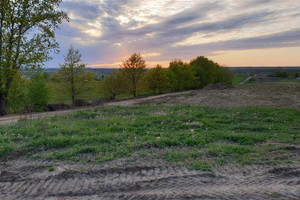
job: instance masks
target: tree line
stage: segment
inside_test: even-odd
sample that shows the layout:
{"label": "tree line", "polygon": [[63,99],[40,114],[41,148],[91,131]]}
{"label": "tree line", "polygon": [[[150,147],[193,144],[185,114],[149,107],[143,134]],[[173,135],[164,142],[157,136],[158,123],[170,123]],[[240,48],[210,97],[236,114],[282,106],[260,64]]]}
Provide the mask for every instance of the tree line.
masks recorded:
{"label": "tree line", "polygon": [[[47,110],[47,106],[50,98],[57,95],[57,101],[70,100],[73,107],[80,104],[79,100],[84,99],[88,91],[95,93],[103,93],[106,98],[115,99],[118,95],[130,93],[133,97],[137,96],[139,92],[150,91],[153,93],[161,93],[171,91],[177,91],[201,88],[210,83],[225,82],[229,84],[233,74],[228,70],[209,60],[204,57],[199,57],[188,63],[178,60],[171,61],[167,70],[158,65],[153,69],[146,69],[146,63],[139,54],[134,54],[127,60],[122,63],[121,69],[104,78],[101,82],[98,81],[95,74],[86,70],[86,66],[81,63],[81,56],[78,50],[71,47],[65,61],[55,73],[50,76],[42,72],[41,68],[45,62],[51,59],[51,53],[58,53],[59,45],[55,39],[55,32],[63,21],[68,21],[69,19],[66,12],[62,11],[60,7],[62,0],[0,0],[0,115],[6,115],[8,111],[13,113],[39,111]],[[99,87],[101,91],[93,91]]]}
{"label": "tree line", "polygon": [[82,63],[80,52],[71,46],[66,57],[64,62],[57,71],[50,75],[39,70],[28,70],[22,73],[16,73],[12,81],[8,94],[8,107],[9,111],[14,113],[47,111],[50,98],[55,95],[61,104],[66,98],[73,107],[80,106],[79,102],[84,100],[87,92],[93,93],[97,93],[105,99],[110,100],[115,100],[118,95],[131,95],[134,99],[139,93],[156,94],[202,88],[209,84],[216,83],[225,83],[232,84],[233,73],[228,69],[202,56],[196,58],[187,63],[180,60],[174,60],[170,62],[168,69],[156,64],[155,68],[148,69],[145,61],[140,54],[135,53],[127,60],[122,63],[119,69],[113,70],[110,75],[105,76],[103,80],[98,80],[96,74],[86,69],[86,65]]}
{"label": "tree line", "polygon": [[145,63],[140,54],[134,53],[129,59],[122,63],[119,70],[114,71],[102,81],[101,86],[102,90],[107,98],[113,100],[118,96],[129,91],[133,97],[136,97],[137,92],[150,91],[154,94],[161,94],[165,92],[174,92],[192,89],[201,89],[209,84],[220,83],[232,84],[233,75],[232,71],[203,56],[198,57],[192,60],[188,63],[178,59],[171,61],[168,68],[163,68],[160,64],[151,69],[147,69]]}

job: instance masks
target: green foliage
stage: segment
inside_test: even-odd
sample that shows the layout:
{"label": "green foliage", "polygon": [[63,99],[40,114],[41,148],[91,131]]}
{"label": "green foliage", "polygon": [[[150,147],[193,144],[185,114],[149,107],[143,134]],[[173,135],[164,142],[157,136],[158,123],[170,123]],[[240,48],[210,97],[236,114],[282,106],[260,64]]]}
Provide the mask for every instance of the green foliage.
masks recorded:
{"label": "green foliage", "polygon": [[247,78],[245,77],[247,76],[238,75],[236,77],[235,75],[232,81],[232,84],[236,84],[240,83]]}
{"label": "green foliage", "polygon": [[55,171],[56,170],[55,167],[49,167],[48,171],[51,172]]}
{"label": "green foliage", "polygon": [[217,64],[210,60],[202,56],[200,56],[195,59],[191,60],[190,64],[193,69],[196,73],[196,77],[198,77],[198,82],[196,86],[197,88],[201,88],[211,83],[214,83],[216,79]]}
{"label": "green foliage", "polygon": [[215,82],[213,83],[224,83],[229,84],[231,85],[233,81],[234,75],[232,71],[227,68],[219,66],[218,68],[217,66],[216,75]]}
{"label": "green foliage", "polygon": [[47,87],[46,86],[46,81],[41,73],[38,73],[33,76],[29,82],[28,87],[28,92],[27,96],[28,100],[27,99],[28,105],[28,111],[34,111],[36,112],[45,111],[48,103],[49,97],[49,92]]}
{"label": "green foliage", "polygon": [[14,77],[11,84],[8,94],[8,106],[9,112],[18,113],[23,112],[27,104],[27,94],[28,86],[27,88],[28,82],[25,78],[23,78],[21,73],[17,73]]}
{"label": "green foliage", "polygon": [[155,95],[157,91],[160,95],[161,94],[169,87],[169,80],[168,73],[167,69],[163,69],[162,66],[158,65],[156,67],[148,71],[144,78],[147,83],[149,89],[150,89]]}
{"label": "green foliage", "polygon": [[195,59],[191,60],[190,64],[194,71],[195,71],[195,75],[198,79],[198,81],[196,85],[196,88],[202,88],[209,84],[214,83],[223,83],[232,84],[233,74],[230,70],[220,66],[219,64],[212,61],[203,56],[200,56]]}
{"label": "green foliage", "polygon": [[285,70],[277,70],[274,74],[273,76],[276,77],[288,78],[289,77],[289,73]]}
{"label": "green foliage", "polygon": [[53,80],[55,83],[56,90],[58,94],[62,96],[66,96],[72,100],[72,105],[75,106],[76,100],[78,100],[88,91],[94,88],[96,84],[96,75],[93,73],[85,69],[85,65],[81,63],[81,55],[78,50],[75,50],[73,46],[71,46],[68,53],[67,57],[65,58],[65,62],[60,69],[56,71],[53,75]]}
{"label": "green foliage", "polygon": [[175,60],[171,62],[170,63],[168,70],[168,73],[170,84],[172,91],[180,91],[189,89],[193,88],[194,85],[196,80],[196,77],[194,76],[194,72],[190,66],[186,63],[180,60]]}
{"label": "green foliage", "polygon": [[67,14],[59,9],[59,6],[62,0],[41,0],[37,1],[33,0],[19,1],[1,0],[0,5],[0,67],[0,115],[6,115],[6,106],[9,89],[15,75],[20,69],[25,68],[35,69],[40,67],[42,63],[51,59],[50,53],[57,52],[58,44],[55,40],[55,31],[64,19],[68,19]]}
{"label": "green foliage", "polygon": [[114,70],[111,74],[105,77],[101,82],[101,92],[103,92],[106,99],[114,100],[115,99],[117,95],[122,94],[125,90],[125,86],[124,88],[125,82],[122,72]]}
{"label": "green foliage", "polygon": [[212,166],[208,162],[204,160],[204,161],[202,160],[198,160],[200,161],[194,161],[191,165],[190,169],[193,170],[209,171],[211,171]]}
{"label": "green foliage", "polygon": [[134,53],[129,59],[122,63],[121,68],[120,70],[123,75],[124,78],[127,83],[128,87],[134,98],[137,96],[137,90],[141,82],[142,78],[146,71],[146,66],[145,62],[142,58],[140,54]]}

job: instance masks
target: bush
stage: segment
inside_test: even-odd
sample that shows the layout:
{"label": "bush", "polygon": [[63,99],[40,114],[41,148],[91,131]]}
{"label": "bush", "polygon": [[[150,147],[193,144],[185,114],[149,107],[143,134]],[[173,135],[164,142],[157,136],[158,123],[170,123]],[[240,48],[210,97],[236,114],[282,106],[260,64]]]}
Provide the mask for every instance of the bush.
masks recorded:
{"label": "bush", "polygon": [[169,83],[172,90],[173,91],[180,91],[189,89],[193,88],[197,79],[195,76],[195,74],[190,65],[180,60],[175,60],[171,62],[168,69]]}
{"label": "bush", "polygon": [[27,107],[29,112],[33,111],[38,112],[47,110],[47,106],[49,97],[49,93],[47,88],[46,86],[46,82],[43,77],[42,74],[36,74],[30,81],[28,85],[28,92],[27,96],[28,100],[28,105]]}
{"label": "bush", "polygon": [[28,82],[24,77],[23,79],[22,74],[18,73],[17,73],[13,79],[13,80],[10,86],[8,94],[8,108],[9,112],[18,113],[23,112],[27,104],[27,86]]}
{"label": "bush", "polygon": [[279,70],[274,73],[274,77],[278,77],[287,78],[289,77],[289,73],[285,70]]}
{"label": "bush", "polygon": [[294,74],[294,78],[300,77],[300,73],[299,72],[295,72]]}
{"label": "bush", "polygon": [[160,94],[162,94],[164,90],[166,90],[169,86],[169,81],[168,72],[167,70],[162,68],[162,66],[158,65],[156,67],[147,72],[147,73],[144,77],[148,87],[155,95],[157,91]]}
{"label": "bush", "polygon": [[124,78],[121,73],[122,72],[118,71],[114,70],[109,76],[107,76],[102,80],[101,85],[101,91],[103,92],[106,99],[115,100],[116,96],[121,94],[124,92],[125,88],[124,89],[125,82]]}
{"label": "bush", "polygon": [[209,84],[216,83],[223,83],[232,84],[233,76],[234,78],[233,72],[228,69],[224,67],[221,67],[219,64],[212,61],[203,56],[200,56],[190,62],[191,68],[195,71],[195,75],[198,79],[198,80],[195,86],[197,88],[202,88]]}

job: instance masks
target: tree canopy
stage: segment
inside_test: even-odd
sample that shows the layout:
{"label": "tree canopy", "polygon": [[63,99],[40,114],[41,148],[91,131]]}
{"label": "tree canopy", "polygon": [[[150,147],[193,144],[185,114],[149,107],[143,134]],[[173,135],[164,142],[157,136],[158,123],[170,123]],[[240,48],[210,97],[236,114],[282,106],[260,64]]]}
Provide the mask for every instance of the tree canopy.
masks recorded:
{"label": "tree canopy", "polygon": [[58,44],[55,39],[55,31],[58,27],[65,19],[68,20],[67,14],[59,9],[59,6],[62,0],[1,0],[0,3],[0,115],[5,115],[6,113],[7,97],[9,88],[15,74],[22,68],[36,68],[40,67],[42,63],[51,59],[50,53],[58,51]]}
{"label": "tree canopy", "polygon": [[61,65],[61,68],[54,73],[53,78],[56,84],[57,90],[60,94],[66,96],[70,97],[72,101],[72,105],[75,106],[77,100],[82,97],[82,94],[88,90],[93,88],[95,85],[96,75],[91,72],[86,70],[85,64],[81,63],[81,53],[72,46],[71,46],[69,50],[68,54],[65,59],[65,63]]}
{"label": "tree canopy", "polygon": [[162,66],[161,65],[157,65],[156,67],[148,71],[146,75],[145,74],[145,78],[147,82],[148,88],[153,91],[154,95],[155,94],[157,90],[159,94],[163,93],[164,90],[169,87],[169,80],[168,73],[167,69],[162,68]]}
{"label": "tree canopy", "polygon": [[175,61],[171,61],[169,65],[169,77],[171,88],[174,91],[179,91],[183,90],[190,89],[194,86],[196,79],[194,71],[192,69],[189,64],[182,62],[184,61],[178,60],[173,60]]}
{"label": "tree canopy", "polygon": [[120,94],[125,90],[124,83],[124,78],[121,72],[122,71],[113,70],[111,74],[105,77],[102,81],[101,86],[102,92],[103,92],[105,97],[111,100],[115,100],[116,96]]}
{"label": "tree canopy", "polygon": [[146,64],[144,60],[142,58],[140,54],[134,53],[129,59],[122,63],[121,67],[121,71],[123,74],[125,79],[128,84],[130,90],[134,97],[136,97],[137,93],[137,89],[141,81],[143,76],[146,71]]}

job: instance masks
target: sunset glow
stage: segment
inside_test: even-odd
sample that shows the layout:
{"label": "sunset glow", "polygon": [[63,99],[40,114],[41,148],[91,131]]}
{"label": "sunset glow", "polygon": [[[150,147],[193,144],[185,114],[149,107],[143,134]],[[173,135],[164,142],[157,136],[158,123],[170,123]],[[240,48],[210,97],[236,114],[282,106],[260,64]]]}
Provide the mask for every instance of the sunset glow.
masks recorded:
{"label": "sunset glow", "polygon": [[70,23],[65,22],[61,29],[57,31],[57,37],[61,47],[61,53],[54,56],[53,61],[47,63],[45,67],[58,67],[58,63],[63,62],[63,57],[71,43],[83,53],[83,60],[90,67],[119,67],[119,64],[135,52],[141,53],[149,65],[161,64],[166,67],[169,61],[177,58],[187,61],[201,55],[206,56],[226,66],[300,66],[300,1],[290,0],[226,0],[222,1],[210,0],[188,0],[184,1],[178,0],[167,0],[163,1],[157,0],[150,1],[146,0],[129,0],[125,1],[105,0],[65,0],[61,7],[69,13]]}

